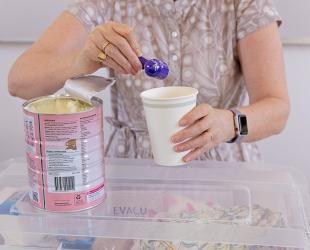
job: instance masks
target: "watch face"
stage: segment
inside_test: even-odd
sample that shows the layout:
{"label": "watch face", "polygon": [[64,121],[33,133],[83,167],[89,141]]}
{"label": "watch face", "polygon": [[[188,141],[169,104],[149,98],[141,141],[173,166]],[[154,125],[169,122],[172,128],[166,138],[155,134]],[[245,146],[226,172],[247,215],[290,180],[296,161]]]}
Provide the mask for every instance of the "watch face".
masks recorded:
{"label": "watch face", "polygon": [[240,115],[239,118],[240,134],[241,135],[247,135],[248,133],[247,120],[245,115]]}

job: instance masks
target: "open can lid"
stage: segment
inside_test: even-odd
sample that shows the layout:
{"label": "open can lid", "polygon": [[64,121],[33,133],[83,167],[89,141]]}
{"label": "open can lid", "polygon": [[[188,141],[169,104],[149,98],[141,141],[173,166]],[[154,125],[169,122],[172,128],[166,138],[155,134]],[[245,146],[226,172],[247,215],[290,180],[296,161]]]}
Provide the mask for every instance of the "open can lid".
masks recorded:
{"label": "open can lid", "polygon": [[72,96],[78,97],[90,103],[92,103],[94,100],[103,99],[103,92],[109,87],[113,85],[116,81],[114,78],[107,78],[99,76],[94,76],[88,75],[90,76],[85,76],[77,78],[67,80],[65,84],[64,89],[66,93],[71,95]]}

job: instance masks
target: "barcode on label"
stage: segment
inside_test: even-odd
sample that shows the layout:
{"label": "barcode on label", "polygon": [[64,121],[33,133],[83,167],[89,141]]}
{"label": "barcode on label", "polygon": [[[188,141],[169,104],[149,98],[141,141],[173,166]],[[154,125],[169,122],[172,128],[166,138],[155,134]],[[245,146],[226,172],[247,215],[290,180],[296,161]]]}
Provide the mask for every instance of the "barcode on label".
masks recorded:
{"label": "barcode on label", "polygon": [[32,192],[32,200],[36,202],[39,202],[39,196],[37,192],[33,191]]}
{"label": "barcode on label", "polygon": [[75,177],[73,176],[69,176],[71,177],[54,177],[55,192],[56,191],[74,191],[75,189]]}

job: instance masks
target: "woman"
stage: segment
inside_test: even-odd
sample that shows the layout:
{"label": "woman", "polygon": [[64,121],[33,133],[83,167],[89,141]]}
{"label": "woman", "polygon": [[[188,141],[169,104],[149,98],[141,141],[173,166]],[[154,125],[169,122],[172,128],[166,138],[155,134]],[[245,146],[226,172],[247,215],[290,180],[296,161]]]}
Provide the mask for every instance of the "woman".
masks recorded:
{"label": "woman", "polygon": [[[184,128],[171,138],[176,151],[192,150],[184,157],[184,161],[211,159],[219,160],[252,161],[260,159],[257,146],[252,142],[280,133],[286,125],[290,107],[286,83],[282,49],[277,26],[280,22],[280,18],[271,0],[212,0],[208,1],[192,0],[136,0],[83,0],[69,7],[48,29],[37,42],[17,60],[9,75],[9,90],[12,95],[27,99],[52,93],[61,88],[67,79],[95,72],[101,67],[107,67],[115,71],[117,82],[112,91],[112,101],[113,119],[108,119],[115,129],[107,149],[108,156],[146,158],[152,157],[146,126],[139,94],[143,90],[155,87],[174,85],[193,86],[199,90],[198,106],[180,121],[180,126]],[[171,71],[170,77],[163,81],[155,80],[147,77],[141,70],[141,65],[137,57],[143,54],[146,58],[160,58],[168,63]],[[247,121],[248,133],[242,137],[235,130],[244,125],[233,122],[240,112]],[[230,112],[231,108],[237,108],[238,112]],[[246,99],[249,94],[249,105]]]}

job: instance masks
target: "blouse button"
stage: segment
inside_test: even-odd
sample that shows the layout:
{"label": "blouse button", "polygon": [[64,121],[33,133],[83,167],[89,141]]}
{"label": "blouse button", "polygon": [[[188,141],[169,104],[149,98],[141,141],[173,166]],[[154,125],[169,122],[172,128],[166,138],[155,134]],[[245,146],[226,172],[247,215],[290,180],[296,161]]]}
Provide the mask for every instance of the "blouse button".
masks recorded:
{"label": "blouse button", "polygon": [[177,61],[178,59],[178,57],[175,53],[173,56],[172,54],[172,59],[173,61]]}
{"label": "blouse button", "polygon": [[175,31],[174,30],[171,34],[173,38],[176,38],[178,35],[179,34]]}

